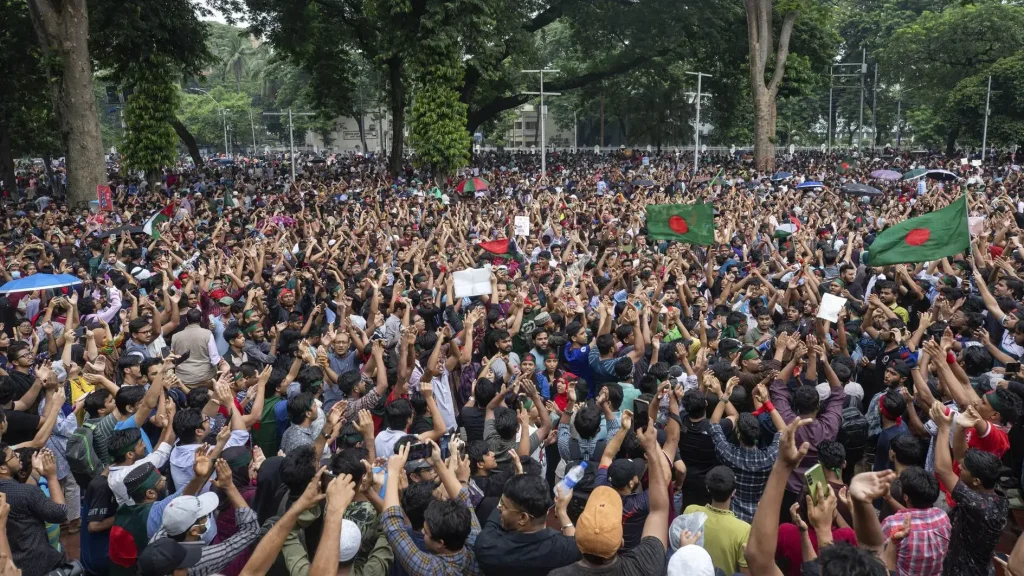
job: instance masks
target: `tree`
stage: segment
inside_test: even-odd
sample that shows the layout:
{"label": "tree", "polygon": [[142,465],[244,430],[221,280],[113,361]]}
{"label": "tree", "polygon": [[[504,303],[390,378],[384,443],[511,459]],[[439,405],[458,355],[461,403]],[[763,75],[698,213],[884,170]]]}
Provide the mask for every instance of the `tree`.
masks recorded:
{"label": "tree", "polygon": [[988,123],[988,145],[1007,146],[1024,141],[1024,66],[1024,51],[997,61],[986,69],[961,81],[951,92],[949,98],[955,120],[962,134],[978,145],[982,144],[986,98],[988,94],[988,78],[993,79],[990,106],[991,113]]}
{"label": "tree", "polygon": [[5,24],[0,29],[0,53],[5,55],[0,61],[0,179],[3,183],[3,189],[9,192],[15,192],[15,158],[23,155],[42,156],[46,166],[50,157],[63,155],[51,106],[47,100],[39,98],[37,93],[38,87],[46,84],[47,77],[42,58],[42,53],[34,37],[27,5],[23,0],[0,0],[0,20]]}
{"label": "tree", "polygon": [[55,65],[50,67],[50,94],[61,137],[67,149],[67,201],[72,206],[77,207],[95,197],[96,186],[107,183],[106,167],[103,154],[97,108],[92,87],[92,63],[89,50],[89,16],[85,0],[27,0],[32,22],[45,58]]}
{"label": "tree", "polygon": [[[93,35],[104,39],[93,47],[93,55],[106,80],[121,88],[141,81],[154,92],[145,92],[157,99],[135,110],[146,108],[154,111],[156,117],[165,118],[169,126],[149,125],[161,134],[153,143],[160,141],[174,132],[187,147],[197,167],[203,163],[194,139],[180,120],[172,114],[177,105],[171,99],[177,93],[174,84],[181,79],[198,75],[207,66],[215,61],[206,43],[210,25],[198,18],[206,11],[190,0],[89,0],[92,16],[91,29]],[[162,85],[162,89],[156,89],[157,84]]]}
{"label": "tree", "polygon": [[946,153],[954,154],[962,127],[958,121],[950,99],[951,89],[965,79],[992,65],[998,60],[1024,50],[1024,35],[1019,33],[1024,27],[1024,7],[996,2],[981,2],[963,5],[953,4],[939,12],[924,12],[916,19],[895,31],[881,54],[886,68],[897,70],[906,84],[914,89],[913,95],[918,105],[931,105],[938,113],[938,118],[944,128]]}
{"label": "tree", "polygon": [[252,101],[247,94],[229,91],[223,87],[214,87],[209,93],[210,95],[179,92],[178,96],[180,103],[177,115],[185,126],[196,138],[198,142],[215,149],[223,148],[225,125],[221,110],[230,110],[227,114],[227,125],[232,128],[231,133],[248,134],[250,110],[254,117],[261,115],[262,110],[253,108]]}
{"label": "tree", "polygon": [[126,169],[146,172],[148,183],[155,187],[160,183],[158,175],[161,168],[175,163],[178,136],[174,126],[178,89],[172,80],[171,67],[165,60],[155,58],[135,66],[135,71],[126,78],[125,85],[130,91],[124,111],[127,128],[122,147]]}
{"label": "tree", "polygon": [[790,41],[799,12],[799,6],[787,5],[783,10],[783,21],[775,54],[774,68],[770,81],[766,82],[766,73],[773,46],[773,4],[771,0],[745,0],[747,20],[750,84],[754,107],[754,158],[756,167],[763,171],[773,171],[775,162],[775,137],[777,110],[777,95],[784,76]]}

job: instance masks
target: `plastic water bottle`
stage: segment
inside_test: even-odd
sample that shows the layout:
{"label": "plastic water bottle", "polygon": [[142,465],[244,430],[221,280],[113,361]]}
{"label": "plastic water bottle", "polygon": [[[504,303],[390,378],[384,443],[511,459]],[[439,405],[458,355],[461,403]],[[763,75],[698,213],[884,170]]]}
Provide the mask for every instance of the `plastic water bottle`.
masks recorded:
{"label": "plastic water bottle", "polygon": [[584,461],[575,466],[563,477],[562,481],[557,484],[554,490],[554,495],[557,499],[561,490],[563,494],[566,491],[572,490],[583,476],[587,468],[588,462]]}

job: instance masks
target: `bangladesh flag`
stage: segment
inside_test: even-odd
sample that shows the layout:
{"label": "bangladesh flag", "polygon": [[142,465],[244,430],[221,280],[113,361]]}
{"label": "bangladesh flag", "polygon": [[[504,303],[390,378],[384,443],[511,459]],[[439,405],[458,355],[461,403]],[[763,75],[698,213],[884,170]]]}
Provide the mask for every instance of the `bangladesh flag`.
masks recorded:
{"label": "bangladesh flag", "polygon": [[850,171],[855,167],[856,163],[855,159],[849,158],[845,158],[840,164],[837,171],[841,174],[844,174]]}
{"label": "bangladesh flag", "polygon": [[869,265],[874,266],[931,261],[959,253],[970,248],[970,236],[967,215],[966,196],[944,208],[900,223],[879,234],[869,247]]}
{"label": "bangladesh flag", "polygon": [[714,210],[711,204],[651,204],[646,207],[648,236],[653,239],[666,239],[700,245],[711,245],[714,241],[714,225],[713,218]]}
{"label": "bangladesh flag", "polygon": [[160,239],[159,225],[164,222],[171,219],[174,214],[174,210],[173,203],[167,205],[164,209],[156,213],[144,224],[143,231],[156,239]]}

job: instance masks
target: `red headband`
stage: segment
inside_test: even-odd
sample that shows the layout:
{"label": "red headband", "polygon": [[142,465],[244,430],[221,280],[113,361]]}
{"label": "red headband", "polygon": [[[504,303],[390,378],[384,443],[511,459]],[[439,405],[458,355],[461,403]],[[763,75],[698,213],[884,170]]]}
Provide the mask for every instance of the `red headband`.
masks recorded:
{"label": "red headband", "polygon": [[885,396],[886,395],[882,395],[879,399],[879,405],[880,413],[887,419],[894,421],[898,427],[902,422],[902,418],[899,416],[893,417],[893,415],[889,413],[884,404]]}

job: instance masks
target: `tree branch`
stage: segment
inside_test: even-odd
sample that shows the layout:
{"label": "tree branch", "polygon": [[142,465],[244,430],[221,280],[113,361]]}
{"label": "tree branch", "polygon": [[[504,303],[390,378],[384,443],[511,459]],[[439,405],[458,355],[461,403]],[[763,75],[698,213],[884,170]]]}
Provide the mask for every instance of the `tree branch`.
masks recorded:
{"label": "tree branch", "polygon": [[783,77],[785,69],[785,65],[789,50],[789,44],[796,20],[799,14],[796,10],[785,15],[783,24],[780,35],[778,48],[776,52],[776,64],[772,79],[768,87],[773,99],[777,92]]}
{"label": "tree branch", "polygon": [[771,0],[760,0],[759,4],[758,25],[758,39],[760,54],[760,59],[761,74],[764,73],[767,61],[773,44],[772,31],[772,18],[773,12]]}
{"label": "tree branch", "polygon": [[[546,83],[545,89],[552,91],[566,91],[583,87],[602,80],[628,72],[653,59],[667,54],[670,48],[666,48],[657,53],[649,55],[640,55],[610,66],[606,69],[585,73],[575,77],[563,79]],[[467,123],[471,132],[483,123],[501,112],[523,104],[534,96],[519,93],[507,96],[497,97],[475,109],[469,110]]]}
{"label": "tree branch", "polygon": [[545,27],[561,17],[564,13],[567,5],[574,2],[574,0],[562,0],[554,3],[544,10],[538,13],[524,28],[527,32],[532,33],[537,31]]}

